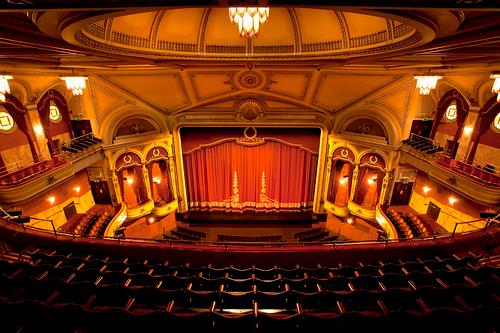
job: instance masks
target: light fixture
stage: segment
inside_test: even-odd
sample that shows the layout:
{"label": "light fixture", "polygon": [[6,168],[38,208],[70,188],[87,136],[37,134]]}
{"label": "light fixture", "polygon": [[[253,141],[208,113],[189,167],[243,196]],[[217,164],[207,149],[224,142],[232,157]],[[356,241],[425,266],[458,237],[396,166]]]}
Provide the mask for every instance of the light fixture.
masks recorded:
{"label": "light fixture", "polygon": [[465,127],[464,128],[464,134],[468,136],[472,133],[473,129],[471,126],[467,126]]}
{"label": "light fixture", "polygon": [[154,217],[150,217],[148,220],[150,224],[151,223],[155,222],[155,218]]}
{"label": "light fixture", "polygon": [[369,185],[373,185],[377,179],[377,177],[375,176],[370,178],[367,180],[367,181]]}
{"label": "light fixture", "polygon": [[87,77],[79,76],[72,76],[68,77],[62,77],[60,78],[66,82],[67,89],[71,90],[74,96],[79,96],[83,95],[83,91],[86,87],[86,83]]}
{"label": "light fixture", "polygon": [[258,34],[261,25],[267,21],[269,17],[269,7],[229,7],[229,17],[231,22],[237,23],[240,35],[245,37],[250,38]]}
{"label": "light fixture", "polygon": [[458,199],[452,196],[450,196],[448,200],[451,205],[454,205],[458,200]]}
{"label": "light fixture", "polygon": [[132,185],[134,183],[134,179],[132,177],[128,177],[127,179],[126,177],[126,182],[130,185]]}
{"label": "light fixture", "polygon": [[80,186],[76,186],[75,188],[74,186],[74,190],[76,193],[80,193],[81,189],[81,187]]}
{"label": "light fixture", "polygon": [[6,100],[5,95],[6,93],[10,93],[10,89],[8,81],[9,79],[13,79],[13,77],[12,76],[4,75],[0,75],[0,102],[5,102]]}
{"label": "light fixture", "polygon": [[491,75],[491,78],[495,80],[493,84],[492,91],[492,92],[497,94],[497,102],[500,102],[500,75],[499,73],[495,73]]}
{"label": "light fixture", "polygon": [[426,195],[427,194],[431,191],[431,188],[430,187],[426,185],[426,186],[423,187],[423,191]]}
{"label": "light fixture", "polygon": [[160,184],[161,182],[161,178],[159,177],[153,177],[153,183]]}
{"label": "light fixture", "polygon": [[353,225],[354,224],[354,220],[352,218],[348,218],[347,221],[348,224]]}
{"label": "light fixture", "polygon": [[54,196],[50,196],[48,199],[48,200],[50,204],[54,204],[56,199],[55,198]]}
{"label": "light fixture", "polygon": [[437,80],[442,79],[442,76],[432,75],[420,75],[422,76],[417,75],[413,78],[417,80],[416,87],[419,91],[420,95],[429,95],[431,90],[435,89],[437,84]]}
{"label": "light fixture", "polygon": [[339,179],[339,183],[340,185],[344,185],[346,184],[348,180],[348,176],[346,175]]}
{"label": "light fixture", "polygon": [[42,125],[38,124],[37,124],[33,126],[33,128],[36,134],[38,135],[42,135],[43,133],[43,129]]}

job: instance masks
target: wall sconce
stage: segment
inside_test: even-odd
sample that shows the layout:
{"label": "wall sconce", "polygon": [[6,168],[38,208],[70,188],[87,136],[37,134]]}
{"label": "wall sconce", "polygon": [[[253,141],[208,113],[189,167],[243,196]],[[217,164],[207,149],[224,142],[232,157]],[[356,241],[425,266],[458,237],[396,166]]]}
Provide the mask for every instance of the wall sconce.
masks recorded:
{"label": "wall sconce", "polygon": [[344,176],[343,177],[339,179],[339,183],[340,185],[344,185],[347,184],[348,180],[348,176],[346,175]]}
{"label": "wall sconce", "polygon": [[132,185],[134,183],[134,179],[131,177],[127,177],[129,178],[124,178],[129,185]]}
{"label": "wall sconce", "polygon": [[148,222],[150,223],[154,223],[155,222],[155,218],[153,217],[149,217]]}
{"label": "wall sconce", "polygon": [[426,185],[426,186],[423,187],[423,192],[427,195],[431,190],[431,188],[430,187]]}
{"label": "wall sconce", "polygon": [[75,188],[74,186],[74,190],[77,194],[80,193],[81,189],[81,187],[80,186],[76,186]]}
{"label": "wall sconce", "polygon": [[467,126],[465,127],[464,128],[464,134],[468,136],[472,133],[473,129],[471,126]]}
{"label": "wall sconce", "polygon": [[38,124],[37,124],[33,126],[34,132],[38,135],[42,135],[44,131],[42,125]]}
{"label": "wall sconce", "polygon": [[152,183],[160,184],[161,182],[161,178],[159,177],[153,177],[152,181],[154,182]]}
{"label": "wall sconce", "polygon": [[492,91],[492,92],[497,94],[497,102],[500,102],[500,73],[493,73],[491,76],[491,78],[495,80],[493,84]]}
{"label": "wall sconce", "polygon": [[452,196],[450,196],[448,200],[451,205],[454,205],[458,200],[458,199]]}
{"label": "wall sconce", "polygon": [[54,196],[50,196],[48,199],[48,201],[51,205],[55,203],[55,199],[56,200]]}
{"label": "wall sconce", "polygon": [[0,75],[0,100],[1,102],[5,102],[6,101],[5,94],[10,93],[10,89],[9,85],[8,80],[13,79],[13,77],[8,75]]}
{"label": "wall sconce", "polygon": [[376,182],[377,178],[377,176],[376,176],[369,178],[367,181],[368,185],[372,185]]}
{"label": "wall sconce", "polygon": [[353,218],[349,218],[346,220],[348,224],[353,225],[355,224],[355,222]]}

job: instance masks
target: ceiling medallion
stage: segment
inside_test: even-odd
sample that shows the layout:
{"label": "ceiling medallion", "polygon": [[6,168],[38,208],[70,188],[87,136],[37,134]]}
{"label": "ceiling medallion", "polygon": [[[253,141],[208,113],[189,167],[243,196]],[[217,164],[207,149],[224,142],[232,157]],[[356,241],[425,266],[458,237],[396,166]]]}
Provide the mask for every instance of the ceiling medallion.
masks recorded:
{"label": "ceiling medallion", "polygon": [[266,115],[264,105],[258,100],[254,98],[246,98],[241,101],[237,104],[236,109],[237,117],[242,120],[246,121],[251,122],[259,120],[264,119]]}
{"label": "ceiling medallion", "polygon": [[229,7],[229,15],[230,21],[236,23],[238,26],[239,32],[242,37],[250,38],[258,34],[261,25],[267,21],[269,17],[269,7]]}
{"label": "ceiling medallion", "polygon": [[262,81],[262,76],[256,72],[251,71],[247,71],[240,74],[239,75],[237,80],[239,84],[240,85],[244,88],[249,88],[247,89],[255,88],[259,87],[261,85]]}

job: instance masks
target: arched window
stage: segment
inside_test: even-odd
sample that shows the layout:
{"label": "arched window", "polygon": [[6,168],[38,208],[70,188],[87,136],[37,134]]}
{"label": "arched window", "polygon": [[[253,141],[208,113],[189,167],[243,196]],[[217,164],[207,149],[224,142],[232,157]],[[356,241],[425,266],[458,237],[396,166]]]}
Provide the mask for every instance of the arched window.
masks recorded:
{"label": "arched window", "polygon": [[60,121],[61,119],[61,115],[59,110],[57,106],[54,101],[50,101],[49,114],[50,121],[56,123]]}
{"label": "arched window", "polygon": [[446,120],[450,122],[455,121],[457,118],[457,106],[456,102],[452,102],[447,108],[446,112],[445,113]]}
{"label": "arched window", "polygon": [[11,133],[14,129],[15,125],[14,121],[12,117],[8,112],[0,110],[0,132],[6,134]]}
{"label": "arched window", "polygon": [[491,127],[495,132],[500,133],[500,113],[498,113],[495,118],[493,122]]}

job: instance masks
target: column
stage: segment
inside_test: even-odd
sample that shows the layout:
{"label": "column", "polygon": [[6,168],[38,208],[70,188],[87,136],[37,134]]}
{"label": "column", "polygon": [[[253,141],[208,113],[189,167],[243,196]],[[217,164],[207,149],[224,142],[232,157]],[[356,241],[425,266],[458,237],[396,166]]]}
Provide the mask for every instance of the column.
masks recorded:
{"label": "column", "polygon": [[145,164],[143,163],[141,164],[142,168],[143,180],[146,187],[147,193],[149,199],[152,200],[153,197],[152,196],[151,185],[149,179],[149,173]]}
{"label": "column", "polygon": [[123,184],[119,184],[117,175],[115,170],[110,170],[112,182],[113,185],[116,198],[116,202],[119,203],[124,202],[121,193],[120,185],[124,185]]}
{"label": "column", "polygon": [[349,200],[352,201],[353,201],[356,189],[357,189],[357,179],[359,171],[359,164],[356,164],[353,174],[351,182],[351,191]]}
{"label": "column", "polygon": [[473,143],[471,139],[475,129],[477,130],[476,126],[480,126],[477,123],[480,108],[478,106],[470,107],[460,138],[458,142],[460,143],[457,151],[456,160],[466,162],[467,156],[470,150]]}
{"label": "column", "polygon": [[36,104],[29,105],[25,105],[28,111],[28,116],[35,135],[35,145],[38,155],[44,157],[44,159],[49,159],[50,153],[48,148],[47,141],[39,116],[38,111]]}
{"label": "column", "polygon": [[381,192],[379,196],[379,204],[383,205],[386,201],[386,196],[388,192],[389,184],[389,182],[391,178],[391,172],[387,171],[386,171],[384,176],[383,181]]}

